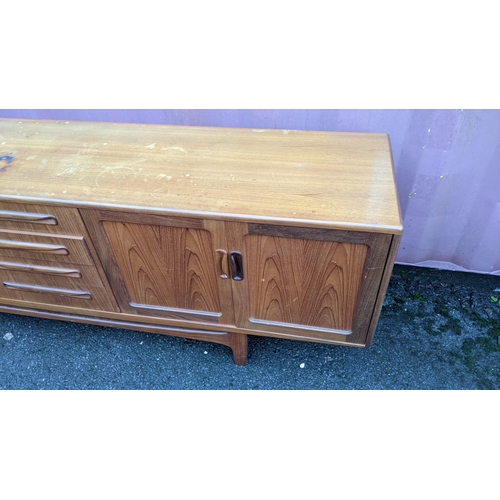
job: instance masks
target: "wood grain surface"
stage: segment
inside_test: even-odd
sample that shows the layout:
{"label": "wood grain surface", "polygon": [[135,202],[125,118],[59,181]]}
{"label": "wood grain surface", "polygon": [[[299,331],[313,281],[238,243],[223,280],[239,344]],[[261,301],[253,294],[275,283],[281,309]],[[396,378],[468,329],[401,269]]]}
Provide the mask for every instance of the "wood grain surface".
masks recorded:
{"label": "wood grain surface", "polygon": [[59,289],[48,287],[44,287],[37,285],[30,285],[13,282],[3,282],[4,287],[8,290],[12,290],[22,292],[31,292],[56,295],[66,297],[88,299],[88,300],[92,299],[91,293],[87,291],[74,290],[70,289]]}
{"label": "wood grain surface", "polygon": [[35,253],[40,254],[63,255],[69,255],[69,251],[64,245],[58,244],[60,245],[49,244],[35,243],[23,241],[18,241],[6,239],[0,239],[0,250],[26,251]]}
{"label": "wood grain surface", "polygon": [[47,275],[68,277],[81,278],[81,272],[77,269],[70,269],[62,267],[55,267],[35,265],[28,261],[27,263],[16,262],[0,261],[0,270],[5,270],[23,272],[36,273]]}
{"label": "wood grain surface", "polygon": [[381,278],[376,302],[374,305],[373,312],[369,326],[368,332],[365,340],[364,341],[368,348],[371,344],[378,324],[379,316],[380,316],[384,300],[392,273],[396,257],[401,241],[401,236],[397,235],[393,235],[391,241],[390,247],[387,255],[386,264]]}
{"label": "wood grain surface", "polygon": [[270,322],[295,324],[350,332],[367,251],[366,245],[254,235],[250,235],[245,238],[248,260],[247,264],[250,296],[250,314],[252,320],[264,320]]}
{"label": "wood grain surface", "polygon": [[[287,338],[342,342],[360,346],[365,344],[372,314],[393,235],[388,234],[282,226],[278,225],[226,223],[232,248],[240,249],[243,255],[247,279],[241,282],[233,282],[233,294],[237,312],[237,326],[254,330],[256,334],[271,333]],[[300,296],[299,290],[309,285],[301,273],[308,265],[311,272],[317,273],[311,284],[311,290],[317,299],[331,286],[332,297],[336,294],[341,313],[336,312],[339,319],[343,317],[346,322],[330,323],[327,327],[321,326],[322,300],[306,304],[303,317],[295,308]],[[343,265],[343,273],[329,283],[321,283],[329,264],[321,259],[334,248],[348,249]],[[311,257],[317,257],[315,262],[308,261],[309,251],[301,251],[302,246],[311,248],[318,247],[318,252],[312,252]],[[339,263],[341,259],[334,256],[330,263]],[[260,242],[271,241],[269,248]],[[296,293],[290,297],[288,293],[289,288]],[[245,244],[253,238],[255,245]],[[266,263],[270,271],[264,276]],[[283,246],[278,248],[277,242],[283,242]],[[303,297],[312,298],[305,291]],[[272,266],[276,267],[276,273],[271,272]],[[310,324],[303,319],[308,316]],[[269,289],[263,289],[267,282]],[[259,268],[257,275],[251,276]]]}
{"label": "wood grain surface", "polygon": [[[55,268],[53,262],[49,263],[52,267],[33,265],[31,270],[27,264],[0,262],[0,300],[20,300],[26,303],[51,304],[59,307],[64,306],[106,311],[118,311],[114,298],[106,289],[94,266],[78,266],[78,269],[70,270],[64,268]],[[65,274],[58,274],[59,269]]]}
{"label": "wood grain surface", "polygon": [[[49,206],[23,203],[9,203],[0,201],[0,210],[2,214],[0,217],[0,229],[8,229],[16,231],[28,231],[67,235],[77,235],[82,236],[86,235],[86,231],[80,216],[76,208],[68,207]],[[42,222],[32,222],[27,218],[12,217],[12,214],[31,214],[38,215],[42,217],[49,217],[49,219],[43,219]],[[0,198],[2,191],[2,178],[0,174]],[[54,222],[54,217],[56,224],[47,224],[43,222]]]}
{"label": "wood grain surface", "polygon": [[108,221],[104,221],[103,226],[106,233],[118,266],[132,302],[137,304],[196,311],[221,312],[210,232],[203,230]]}
{"label": "wood grain surface", "polygon": [[33,224],[53,225],[57,225],[57,218],[52,215],[39,214],[35,213],[23,212],[19,212],[0,210],[0,222],[21,222]]}
{"label": "wood grain surface", "polygon": [[219,295],[220,306],[222,313],[220,322],[225,324],[234,325],[234,305],[231,281],[229,277],[229,271],[227,250],[228,246],[225,228],[226,223],[222,221],[210,220],[203,220],[203,226],[206,231],[210,233],[210,239],[212,243],[212,255],[215,262],[217,281],[217,288]]}
{"label": "wood grain surface", "polygon": [[0,120],[0,180],[0,308],[11,308],[79,321],[79,314],[96,323],[177,334],[193,338],[216,338],[232,348],[237,364],[246,363],[248,334],[360,346],[371,342],[403,228],[388,137],[384,134],[367,134],[236,129],[48,121]]}
{"label": "wood grain surface", "polygon": [[253,323],[249,328],[207,322],[201,320],[194,322],[190,319],[176,319],[164,316],[138,315],[137,313],[117,312],[95,309],[90,312],[79,305],[73,304],[69,306],[61,304],[40,303],[35,300],[18,300],[2,298],[0,302],[4,306],[26,308],[50,311],[56,314],[71,314],[90,315],[94,317],[119,321],[143,322],[149,324],[171,326],[179,328],[198,328],[217,333],[224,331],[241,334],[262,336],[323,343],[363,347],[365,343],[351,341],[353,335],[331,334],[322,334],[316,335],[313,330],[307,331],[296,329],[289,329],[265,328],[265,325],[255,325],[260,328],[254,328]]}
{"label": "wood grain surface", "polygon": [[385,134],[369,134],[276,130],[260,130],[227,128],[20,120],[0,119],[0,155],[12,158],[1,170],[0,201],[24,200],[49,204],[59,203],[98,208],[115,207],[123,210],[186,215],[213,219],[272,222],[401,234],[402,226],[388,138]]}
{"label": "wood grain surface", "polygon": [[0,230],[0,259],[12,261],[17,258],[30,258],[34,261],[44,260],[45,261],[54,261],[63,264],[76,264],[91,265],[93,263],[85,242],[82,237],[25,232],[13,232],[5,230]]}

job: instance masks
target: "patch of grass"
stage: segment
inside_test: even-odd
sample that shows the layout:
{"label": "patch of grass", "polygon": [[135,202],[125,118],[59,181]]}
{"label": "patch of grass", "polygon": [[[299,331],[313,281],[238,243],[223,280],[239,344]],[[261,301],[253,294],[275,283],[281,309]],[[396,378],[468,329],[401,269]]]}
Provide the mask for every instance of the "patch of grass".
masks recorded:
{"label": "patch of grass", "polygon": [[426,301],[427,299],[423,296],[421,294],[418,293],[416,294],[411,295],[411,296],[412,299],[418,301]]}
{"label": "patch of grass", "polygon": [[457,359],[461,359],[461,355],[459,351],[457,349],[453,349],[449,351],[449,355]]}
{"label": "patch of grass", "polygon": [[462,304],[461,306],[462,312],[470,317],[472,316],[472,312],[466,305]]}
{"label": "patch of grass", "polygon": [[479,344],[481,345],[486,353],[499,352],[500,352],[500,346],[498,343],[497,338],[493,339],[488,337],[484,338],[477,339]]}
{"label": "patch of grass", "polygon": [[500,324],[496,324],[498,325],[495,325],[491,328],[488,331],[488,335],[493,338],[495,339],[499,339],[497,338],[500,337]]}
{"label": "patch of grass", "polygon": [[444,302],[442,299],[438,299],[434,306],[434,310],[435,314],[439,315],[447,320],[439,327],[439,331],[443,333],[450,331],[460,336],[463,330],[461,321],[450,313],[450,309]]}
{"label": "patch of grass", "polygon": [[474,339],[469,338],[464,340],[461,347],[462,352],[465,356],[469,356],[471,355],[475,345],[475,339]]}
{"label": "patch of grass", "polygon": [[477,363],[476,359],[474,355],[476,344],[475,339],[466,339],[463,343],[461,349],[464,356],[463,362],[466,366],[474,375],[478,376],[477,369],[476,371]]}
{"label": "patch of grass", "polygon": [[442,301],[438,301],[435,305],[435,310],[436,314],[439,314],[444,317],[447,318],[451,317],[451,315],[448,306],[445,305]]}
{"label": "patch of grass", "polygon": [[395,312],[399,312],[403,310],[404,308],[405,300],[400,297],[396,296],[391,296],[392,300],[393,300],[392,304],[388,304],[388,305],[384,304],[384,306],[387,310]]}
{"label": "patch of grass", "polygon": [[404,268],[398,269],[398,274],[404,277],[409,275],[409,269],[406,267],[402,267]]}
{"label": "patch of grass", "polygon": [[487,337],[481,337],[476,339],[479,345],[481,345],[486,353],[500,352],[500,346],[498,343],[498,339],[500,336],[500,326],[495,325],[487,331]]}
{"label": "patch of grass", "polygon": [[404,312],[404,314],[409,321],[414,321],[416,319],[417,315],[417,314],[412,311],[407,310],[407,311]]}
{"label": "patch of grass", "polygon": [[465,312],[467,312],[470,318],[480,326],[485,328],[492,327],[499,327],[500,329],[500,323],[498,320],[484,317],[475,311],[472,311],[468,310]]}
{"label": "patch of grass", "polygon": [[435,329],[434,326],[434,320],[428,317],[426,317],[422,322],[422,324],[424,331],[430,335],[435,336],[440,335],[441,331]]}
{"label": "patch of grass", "polygon": [[450,349],[452,350],[448,351],[446,358],[445,356],[445,360],[450,366],[454,366],[456,365],[458,361],[462,362],[463,358],[462,354],[456,349]]}
{"label": "patch of grass", "polygon": [[486,353],[496,352],[500,352],[500,345],[491,337],[489,336],[487,337],[469,338],[464,341],[462,345],[462,352],[466,355],[471,355],[475,347],[483,349]]}
{"label": "patch of grass", "polygon": [[483,376],[479,376],[478,385],[479,389],[486,390],[495,390],[495,386],[492,381]]}
{"label": "patch of grass", "polygon": [[[487,354],[495,352],[500,352],[500,346],[495,342],[491,336],[479,337],[474,339],[470,338],[464,341],[461,348],[464,364],[477,379],[479,389],[492,390],[498,388],[477,365],[477,359]],[[490,375],[494,377],[498,383],[500,380],[500,374],[490,370]]]}
{"label": "patch of grass", "polygon": [[449,316],[444,324],[439,327],[439,330],[444,333],[445,332],[450,331],[458,335],[462,334],[462,325],[459,319],[455,318],[456,317]]}

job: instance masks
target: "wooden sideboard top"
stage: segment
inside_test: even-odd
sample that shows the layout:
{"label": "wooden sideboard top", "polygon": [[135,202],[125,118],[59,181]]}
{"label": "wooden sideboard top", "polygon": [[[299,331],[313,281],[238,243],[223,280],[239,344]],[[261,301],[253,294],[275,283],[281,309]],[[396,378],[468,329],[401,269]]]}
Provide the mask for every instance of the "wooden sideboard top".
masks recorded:
{"label": "wooden sideboard top", "polygon": [[395,181],[389,140],[386,134],[272,130],[62,121],[0,119],[0,201],[29,201],[47,204],[60,204],[84,207],[101,207],[153,213],[184,214],[222,219],[237,218],[242,220],[392,233],[400,234],[403,227]]}

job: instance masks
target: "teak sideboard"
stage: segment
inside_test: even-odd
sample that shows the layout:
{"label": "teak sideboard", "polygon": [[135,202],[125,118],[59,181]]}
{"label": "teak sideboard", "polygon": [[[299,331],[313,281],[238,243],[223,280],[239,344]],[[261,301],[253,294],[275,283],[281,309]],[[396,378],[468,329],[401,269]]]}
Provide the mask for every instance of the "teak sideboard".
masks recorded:
{"label": "teak sideboard", "polygon": [[389,140],[386,134],[346,133],[30,120],[0,119],[0,312],[95,324],[210,341],[230,346],[237,364],[247,363],[247,334],[364,347],[372,341],[403,229]]}

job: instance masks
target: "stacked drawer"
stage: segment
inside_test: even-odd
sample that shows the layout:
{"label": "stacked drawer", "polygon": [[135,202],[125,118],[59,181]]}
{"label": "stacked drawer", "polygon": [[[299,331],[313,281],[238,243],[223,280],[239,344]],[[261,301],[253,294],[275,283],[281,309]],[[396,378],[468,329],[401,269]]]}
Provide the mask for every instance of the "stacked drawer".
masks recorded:
{"label": "stacked drawer", "polygon": [[57,207],[0,202],[0,299],[7,299],[35,304],[47,304],[95,310],[118,311],[118,307],[100,276],[86,240],[87,233],[77,208]]}

